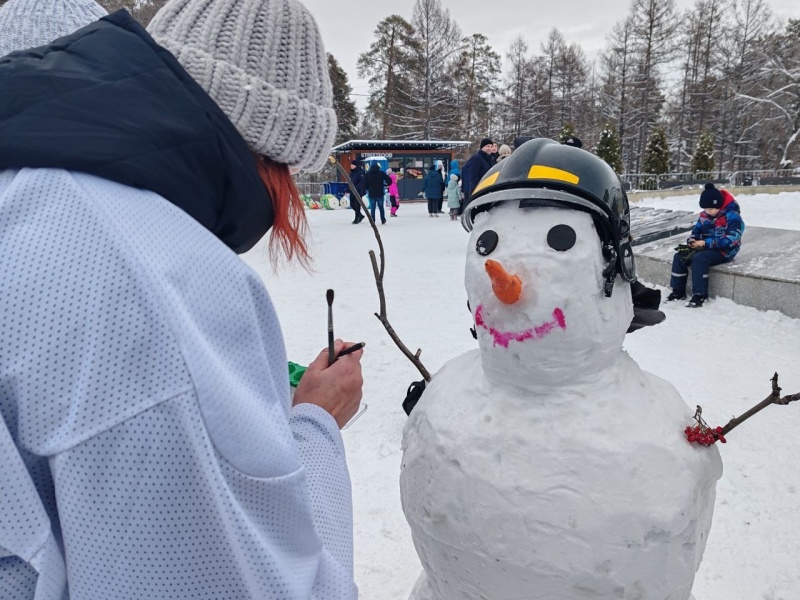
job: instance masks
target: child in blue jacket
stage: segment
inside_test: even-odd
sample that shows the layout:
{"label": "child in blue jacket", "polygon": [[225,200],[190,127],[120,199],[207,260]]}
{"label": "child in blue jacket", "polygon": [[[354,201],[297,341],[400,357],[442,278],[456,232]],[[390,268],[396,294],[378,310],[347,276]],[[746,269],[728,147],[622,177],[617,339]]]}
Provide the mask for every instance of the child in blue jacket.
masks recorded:
{"label": "child in blue jacket", "polygon": [[673,290],[668,297],[667,301],[682,300],[686,298],[686,287],[689,265],[692,271],[692,297],[686,307],[701,308],[708,295],[708,279],[710,267],[733,260],[740,248],[742,235],[745,226],[740,214],[740,208],[734,197],[725,190],[719,190],[711,183],[707,183],[700,197],[700,207],[704,209],[695,225],[687,242],[692,252],[688,260],[680,253],[674,254],[670,284]]}

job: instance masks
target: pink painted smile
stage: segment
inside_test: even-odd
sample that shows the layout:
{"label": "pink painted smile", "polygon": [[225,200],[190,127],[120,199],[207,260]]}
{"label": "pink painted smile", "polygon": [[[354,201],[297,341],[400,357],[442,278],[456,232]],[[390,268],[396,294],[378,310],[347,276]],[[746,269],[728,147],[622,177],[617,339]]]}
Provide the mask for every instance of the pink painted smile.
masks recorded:
{"label": "pink painted smile", "polygon": [[492,335],[495,346],[499,345],[508,348],[510,342],[515,341],[522,342],[534,339],[540,339],[546,336],[557,328],[566,329],[566,324],[563,312],[560,308],[556,308],[553,312],[553,320],[544,323],[536,327],[518,332],[502,332],[486,324],[483,315],[484,306],[482,304],[477,307],[475,317],[476,325],[485,329]]}

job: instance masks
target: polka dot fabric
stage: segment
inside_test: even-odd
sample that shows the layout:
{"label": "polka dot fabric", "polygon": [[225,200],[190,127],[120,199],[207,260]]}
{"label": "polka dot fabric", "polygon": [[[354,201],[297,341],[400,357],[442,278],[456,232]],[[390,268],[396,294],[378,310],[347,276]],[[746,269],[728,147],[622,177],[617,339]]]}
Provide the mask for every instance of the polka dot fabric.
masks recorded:
{"label": "polka dot fabric", "polygon": [[0,413],[5,424],[0,434],[0,598],[12,600],[168,599],[205,598],[247,599],[356,598],[353,579],[351,490],[341,438],[333,418],[309,404],[291,410],[285,352],[278,320],[262,282],[238,257],[187,215],[155,194],[60,170],[26,170],[0,173],[0,319]]}

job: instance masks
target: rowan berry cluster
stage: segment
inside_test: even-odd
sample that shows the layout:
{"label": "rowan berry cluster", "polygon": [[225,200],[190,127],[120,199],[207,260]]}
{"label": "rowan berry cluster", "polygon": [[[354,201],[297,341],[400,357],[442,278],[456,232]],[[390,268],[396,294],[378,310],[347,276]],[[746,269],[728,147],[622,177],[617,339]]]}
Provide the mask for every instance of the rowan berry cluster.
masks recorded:
{"label": "rowan berry cluster", "polygon": [[694,443],[705,446],[710,446],[717,442],[726,443],[726,439],[723,434],[723,428],[718,426],[714,430],[704,424],[699,423],[694,426],[687,426],[684,431],[688,441]]}

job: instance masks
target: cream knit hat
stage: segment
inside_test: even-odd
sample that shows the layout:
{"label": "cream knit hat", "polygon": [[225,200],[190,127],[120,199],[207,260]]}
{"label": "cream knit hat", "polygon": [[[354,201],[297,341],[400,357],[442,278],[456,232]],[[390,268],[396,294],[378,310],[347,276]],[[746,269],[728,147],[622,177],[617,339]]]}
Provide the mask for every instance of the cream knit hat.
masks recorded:
{"label": "cream knit hat", "polygon": [[157,42],[172,52],[185,69],[209,94],[226,114],[253,150],[278,162],[316,172],[323,167],[334,141],[337,127],[326,53],[315,20],[298,0],[171,0],[157,14],[147,28]]}
{"label": "cream knit hat", "polygon": [[102,7],[92,0],[10,0],[0,8],[0,57],[15,51],[42,46],[58,38],[68,35],[108,14]]}

